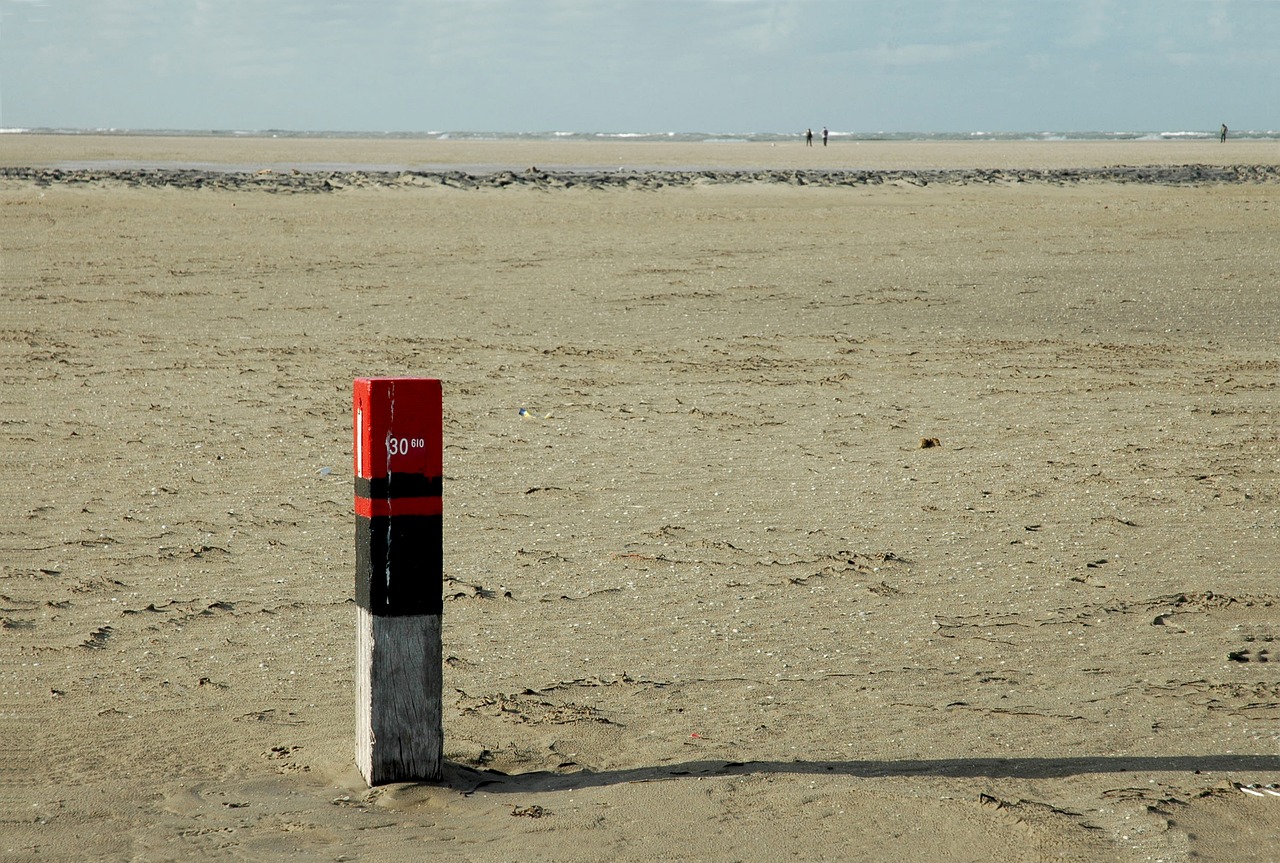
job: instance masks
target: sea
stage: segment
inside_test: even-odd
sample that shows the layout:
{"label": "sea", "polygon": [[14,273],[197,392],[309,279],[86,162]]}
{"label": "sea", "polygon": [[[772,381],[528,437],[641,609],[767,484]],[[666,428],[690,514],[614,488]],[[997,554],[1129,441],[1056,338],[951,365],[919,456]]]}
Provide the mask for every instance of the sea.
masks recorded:
{"label": "sea", "polygon": [[[775,143],[798,140],[804,132],[611,132],[550,131],[526,132],[441,131],[406,132],[257,130],[188,130],[99,128],[89,129],[43,128],[0,128],[0,134],[163,136],[228,137],[397,140],[512,141],[581,141],[703,143]],[[1217,140],[1219,129],[1170,131],[1051,131],[1029,132],[985,131],[955,132],[898,132],[832,131],[829,137],[834,141],[898,142],[960,141],[1026,142],[1041,141],[1140,141]],[[1280,140],[1280,130],[1230,130],[1231,140]]]}

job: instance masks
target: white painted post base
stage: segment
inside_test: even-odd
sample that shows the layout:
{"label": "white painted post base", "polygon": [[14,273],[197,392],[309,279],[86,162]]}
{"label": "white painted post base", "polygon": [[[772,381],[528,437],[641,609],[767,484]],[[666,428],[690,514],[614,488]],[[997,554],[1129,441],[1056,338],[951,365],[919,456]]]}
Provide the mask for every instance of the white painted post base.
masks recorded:
{"label": "white painted post base", "polygon": [[356,694],[357,716],[355,761],[370,786],[393,782],[440,779],[443,761],[441,616],[435,615],[377,616],[357,607]]}

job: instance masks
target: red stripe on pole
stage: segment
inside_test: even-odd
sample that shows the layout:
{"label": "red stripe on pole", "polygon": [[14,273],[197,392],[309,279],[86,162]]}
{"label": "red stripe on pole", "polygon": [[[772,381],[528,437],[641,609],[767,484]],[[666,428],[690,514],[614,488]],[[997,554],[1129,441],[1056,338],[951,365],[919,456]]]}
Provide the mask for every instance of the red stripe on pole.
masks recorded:
{"label": "red stripe on pole", "polygon": [[356,497],[355,502],[355,515],[366,518],[398,516],[437,516],[443,513],[441,497],[415,498],[385,498],[373,499]]}

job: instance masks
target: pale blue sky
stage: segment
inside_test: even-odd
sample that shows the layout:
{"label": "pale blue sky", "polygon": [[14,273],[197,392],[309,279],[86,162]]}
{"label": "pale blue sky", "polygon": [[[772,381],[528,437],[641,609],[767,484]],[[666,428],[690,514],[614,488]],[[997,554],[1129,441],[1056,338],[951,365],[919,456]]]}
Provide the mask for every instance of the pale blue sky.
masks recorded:
{"label": "pale blue sky", "polygon": [[1154,131],[1280,128],[1280,0],[639,0],[0,0],[0,124],[6,127],[398,131],[622,131],[782,132],[825,125],[840,131]]}

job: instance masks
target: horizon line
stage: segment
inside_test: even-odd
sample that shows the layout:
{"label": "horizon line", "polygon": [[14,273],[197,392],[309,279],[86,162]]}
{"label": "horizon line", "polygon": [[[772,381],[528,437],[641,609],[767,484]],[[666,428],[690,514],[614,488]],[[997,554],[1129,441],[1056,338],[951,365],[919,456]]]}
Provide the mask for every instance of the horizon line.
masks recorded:
{"label": "horizon line", "polygon": [[[622,141],[631,139],[702,138],[721,140],[747,137],[791,139],[803,137],[806,132],[769,130],[745,131],[672,130],[650,131],[528,129],[524,130],[442,129],[415,130],[321,129],[261,128],[253,129],[209,127],[205,128],[29,126],[0,127],[0,134],[36,134],[59,135],[93,134],[108,135],[145,135],[187,137],[212,136],[273,137],[401,137],[450,139],[456,136],[465,138],[490,137],[515,138],[525,137],[570,139],[597,138]],[[946,137],[975,139],[1016,137],[1021,140],[1052,140],[1057,136],[1072,136],[1082,140],[1095,136],[1102,139],[1129,138],[1157,139],[1216,138],[1221,133],[1219,129],[1099,129],[913,130],[828,130],[831,137],[861,140],[899,139],[913,137],[935,138]],[[1230,130],[1234,137],[1280,137],[1280,130]]]}

